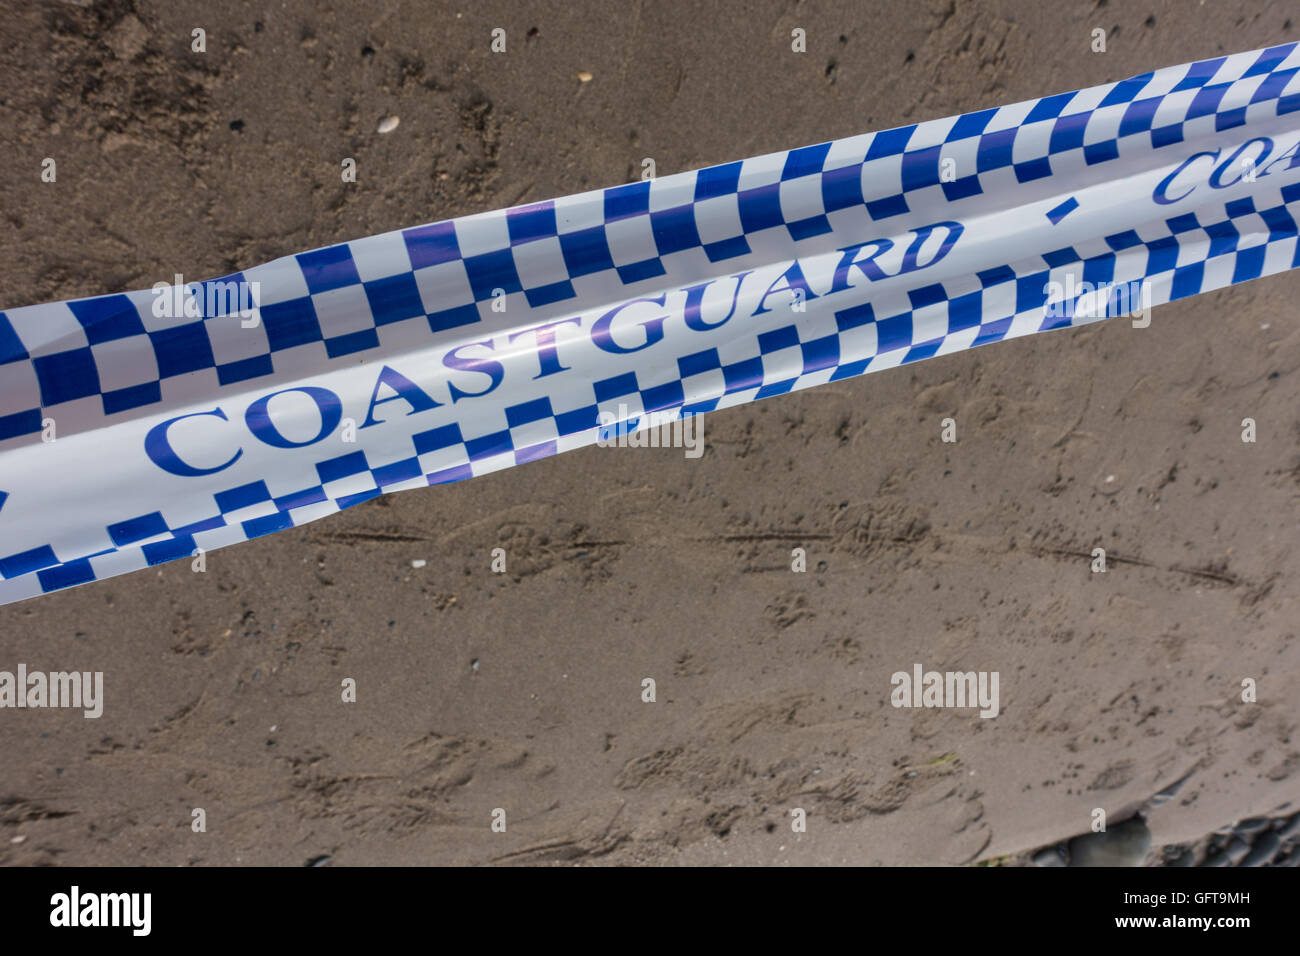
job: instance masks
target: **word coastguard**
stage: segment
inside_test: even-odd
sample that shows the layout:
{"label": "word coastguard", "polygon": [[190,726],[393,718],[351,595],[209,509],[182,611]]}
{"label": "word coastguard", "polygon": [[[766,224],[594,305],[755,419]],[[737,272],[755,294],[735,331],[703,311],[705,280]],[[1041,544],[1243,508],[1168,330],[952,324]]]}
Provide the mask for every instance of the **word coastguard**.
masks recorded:
{"label": "word coastguard", "polygon": [[[804,303],[834,295],[874,282],[929,268],[947,256],[965,229],[959,222],[944,221],[916,228],[898,239],[879,238],[841,248],[828,283],[815,290],[799,260],[792,261],[764,289],[753,270],[705,281],[668,292],[631,299],[592,317],[574,316],[452,347],[441,356],[441,366],[452,374],[434,390],[416,382],[418,377],[384,364],[377,372],[363,414],[354,416],[358,432],[395,419],[393,402],[406,405],[405,417],[491,394],[502,385],[508,371],[503,359],[520,351],[508,347],[522,338],[526,351],[536,356],[534,381],[567,372],[558,332],[582,329],[591,346],[608,355],[627,356],[663,343],[670,322],[679,322],[690,332],[709,332],[733,320],[741,300],[758,302],[748,315],[752,318],[774,311],[768,299],[784,294]],[[220,407],[180,415],[157,424],[146,435],[145,452],[153,463],[168,473],[185,478],[220,473],[240,459],[250,438],[275,449],[295,449],[324,441],[344,422],[344,402],[336,392],[320,386],[301,385],[266,394],[250,403],[242,415],[246,432],[241,436],[227,409]],[[314,403],[319,425],[316,434],[301,441],[284,435],[272,416],[271,402],[293,393],[293,404]],[[188,435],[187,447],[222,448],[223,461],[205,465],[186,460],[175,450],[173,429]],[[705,298],[715,283],[732,285],[727,314],[705,316]]]}
{"label": "word coastguard", "polygon": [[1203,183],[1216,190],[1229,188],[1240,182],[1255,182],[1272,174],[1275,167],[1281,166],[1281,173],[1300,168],[1300,139],[1274,156],[1277,145],[1272,137],[1258,136],[1246,141],[1224,158],[1222,148],[1211,151],[1199,151],[1190,155],[1155,187],[1152,198],[1157,204],[1170,205],[1187,198]]}

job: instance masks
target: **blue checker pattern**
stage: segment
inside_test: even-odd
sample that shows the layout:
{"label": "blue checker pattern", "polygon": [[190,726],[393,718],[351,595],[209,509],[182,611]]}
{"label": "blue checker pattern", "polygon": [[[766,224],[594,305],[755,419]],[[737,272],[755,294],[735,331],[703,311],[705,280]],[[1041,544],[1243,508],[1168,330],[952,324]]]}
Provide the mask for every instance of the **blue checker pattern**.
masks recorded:
{"label": "blue checker pattern", "polygon": [[[847,221],[868,227],[936,200],[951,204],[953,218],[996,183],[1032,184],[1070,167],[1105,165],[1130,149],[1176,149],[1193,121],[1220,131],[1300,110],[1294,43],[1241,58],[1224,57],[1124,80],[1089,98],[1073,92],[878,133],[855,146],[825,143],[565,200],[548,201],[314,250],[196,286],[199,318],[157,323],[142,297],[117,294],[41,307],[64,331],[51,349],[22,310],[0,311],[0,440],[34,440],[47,413],[69,403],[99,400],[104,417],[148,414],[161,408],[168,380],[208,376],[219,390],[273,377],[290,355],[307,357],[318,372],[380,356],[389,336],[402,332],[404,344],[486,322],[499,295],[554,317],[587,309],[589,292],[605,303],[648,293],[640,285],[722,265],[708,274],[744,269],[754,248],[823,252],[862,236],[837,234]],[[0,551],[0,578],[41,594],[118,572],[137,556],[149,566],[186,557],[199,548],[258,537],[401,487],[457,482],[505,465],[527,463],[596,438],[602,410],[624,402],[643,414],[694,414],[986,344],[1079,321],[1076,296],[1049,310],[1048,282],[1062,270],[1077,270],[1086,284],[1145,278],[1154,284],[1153,305],[1296,265],[1300,186],[1283,188],[1280,199],[1244,198],[1102,237],[1090,245],[1062,243],[1029,260],[992,265],[960,280],[916,282],[901,296],[846,305],[818,322],[797,319],[755,332],[746,349],[697,348],[675,358],[675,376],[636,370],[593,375],[583,386],[504,404],[496,424],[454,422],[413,432],[403,448],[331,454],[314,463],[314,476],[284,488],[265,478],[221,488],[176,520],[168,503],[142,513],[118,515],[96,530],[96,546],[73,554],[44,542]],[[217,284],[263,282],[255,326],[232,352],[231,308],[211,305]],[[124,381],[120,349],[137,345],[153,358],[154,368],[134,381]],[[1034,214],[1056,227],[1076,212],[1081,200],[1067,193]],[[944,159],[959,148],[972,160],[953,176]],[[1252,93],[1243,99],[1235,84],[1249,79]],[[4,375],[28,384],[7,390]],[[382,257],[367,243],[383,241]]]}
{"label": "blue checker pattern", "polygon": [[[1105,237],[1106,250],[1084,257],[1071,248],[1046,252],[1036,270],[1031,263],[1006,264],[979,273],[980,289],[951,295],[942,283],[920,286],[908,292],[910,309],[863,319],[861,313],[835,315],[841,331],[873,324],[878,339],[872,355],[845,354],[842,334],[806,335],[798,324],[784,325],[756,336],[754,357],[724,364],[716,348],[690,353],[677,359],[678,380],[644,386],[633,371],[592,382],[589,403],[558,412],[548,396],[505,407],[506,428],[467,436],[456,422],[412,434],[408,457],[373,465],[361,450],[324,459],[315,465],[319,483],[290,492],[274,495],[264,480],[234,486],[213,496],[212,516],[171,529],[157,510],[117,522],[104,529],[117,549],[150,539],[141,548],[151,566],[192,555],[203,533],[238,525],[248,539],[293,526],[295,509],[323,503],[338,511],[371,499],[392,486],[415,481],[433,486],[473,478],[475,464],[504,454],[518,465],[557,453],[557,440],[519,444],[512,430],[545,422],[556,438],[594,432],[599,426],[599,407],[639,399],[641,412],[696,414],[719,407],[719,398],[753,400],[775,396],[814,384],[804,377],[829,370],[818,380],[835,381],[869,372],[873,363],[895,354],[890,364],[907,364],[933,357],[950,334],[974,330],[970,348],[1004,339],[1017,316],[1041,315],[1048,298],[1045,287],[1052,267],[1080,263],[1084,282],[1107,283],[1114,279],[1117,254],[1143,256],[1143,278],[1170,277],[1169,293],[1153,301],[1170,301],[1200,293],[1209,261],[1232,256],[1232,283],[1262,276],[1268,244],[1297,240],[1300,186],[1289,190],[1284,203],[1259,209],[1249,199],[1229,203],[1224,216],[1201,224],[1196,216],[1171,218],[1167,224],[1173,234],[1209,240],[1205,259],[1180,266],[1167,253],[1168,235],[1144,241],[1132,231]],[[46,591],[87,581],[91,560],[110,552],[105,550],[63,562],[46,546],[0,558],[0,577],[9,578],[37,572]],[[694,377],[718,372],[723,376],[720,396],[687,405],[685,384]],[[945,310],[945,335],[919,338],[916,311],[935,307]],[[1014,305],[1003,315],[986,308],[985,295],[1008,283],[1015,287]],[[419,459],[426,454],[450,451],[460,460],[454,465],[426,471]],[[331,498],[325,485],[361,476],[367,488]],[[777,378],[765,371],[764,358],[788,352],[793,360]],[[1063,319],[1043,319],[1042,329],[1072,324],[1074,300],[1063,303]],[[1268,242],[1240,248],[1241,235],[1257,233],[1261,224],[1268,229]],[[264,513],[240,519],[237,513],[259,509]],[[1300,263],[1293,249],[1291,268]]]}
{"label": "blue checker pattern", "polygon": [[[1051,177],[1060,158],[1074,155],[1093,166],[1119,158],[1121,140],[1146,136],[1154,150],[1182,143],[1184,122],[1213,115],[1218,131],[1243,124],[1248,107],[1273,102],[1277,115],[1300,110],[1300,93],[1285,94],[1300,67],[1292,66],[1294,43],[1259,51],[1246,69],[1225,75],[1226,56],[1190,64],[1166,92],[1144,95],[1158,74],[1149,72],[1111,85],[1093,108],[1075,108],[1079,93],[1054,94],[1033,102],[1015,125],[1000,123],[1001,109],[986,109],[955,118],[940,143],[917,141],[917,124],[876,133],[858,160],[835,159],[832,142],[789,150],[771,181],[747,183],[742,161],[698,170],[681,203],[663,209],[652,206],[649,180],[610,188],[601,194],[601,221],[573,227],[563,222],[551,200],[499,212],[504,227],[490,249],[464,239],[460,220],[422,225],[399,233],[406,260],[388,275],[367,277],[357,263],[352,242],[290,256],[273,264],[296,273],[297,295],[274,291],[259,304],[263,346],[258,353],[225,360],[213,346],[209,323],[234,320],[227,307],[206,309],[200,321],[151,330],[139,304],[121,293],[66,303],[84,332],[85,344],[32,359],[22,338],[0,312],[0,362],[32,361],[40,386],[39,407],[0,408],[0,439],[36,434],[39,411],[98,396],[105,416],[143,413],[164,401],[163,382],[169,378],[213,371],[221,388],[275,375],[278,354],[307,348],[323,362],[346,361],[382,349],[386,327],[423,320],[431,335],[483,322],[481,305],[502,294],[521,296],[531,309],[561,306],[578,298],[578,280],[603,278],[629,287],[667,276],[672,257],[699,255],[712,265],[750,255],[753,235],[780,229],[794,248],[832,233],[831,214],[862,207],[872,220],[889,220],[910,213],[917,194],[937,190],[959,210],[961,202],[984,194],[989,173],[1009,170],[1019,184]],[[157,377],[124,387],[101,388],[95,346],[131,338],[146,338],[156,357]],[[698,226],[697,207],[708,201],[730,202],[739,226],[732,235],[705,237]],[[611,223],[642,221],[655,254],[630,257],[620,254],[608,232]],[[420,293],[418,272],[457,263],[464,265],[459,284],[427,303]],[[821,206],[801,213],[782,201],[783,184],[813,181]],[[975,140],[974,168],[949,176],[942,166],[947,147]],[[322,315],[321,296],[344,290],[359,292],[352,316]],[[1013,158],[1026,128],[1050,127],[1046,148],[1038,154]],[[554,265],[541,280],[521,259],[536,244],[547,244]],[[1171,95],[1191,94],[1180,120],[1155,126],[1157,112]],[[1246,106],[1222,107],[1235,82],[1261,77]],[[218,285],[257,281],[243,272],[198,284],[198,300],[209,304]],[[1113,135],[1088,139],[1096,117],[1110,110],[1122,110]],[[881,162],[897,164],[893,189],[881,186]],[[1075,208],[1066,203],[1046,214],[1057,223]]]}

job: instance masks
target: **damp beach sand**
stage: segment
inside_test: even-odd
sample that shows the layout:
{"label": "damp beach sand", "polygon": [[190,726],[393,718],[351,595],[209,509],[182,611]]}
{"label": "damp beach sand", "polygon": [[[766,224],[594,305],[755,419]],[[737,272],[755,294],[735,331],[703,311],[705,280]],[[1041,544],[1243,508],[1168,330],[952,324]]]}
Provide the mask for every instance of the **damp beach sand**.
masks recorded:
{"label": "damp beach sand", "polygon": [[[202,574],[181,561],[0,609],[0,667],[103,673],[102,712],[0,710],[6,777],[0,796],[0,864],[965,864],[1022,862],[1088,832],[1097,807],[1115,824],[1143,814],[1142,862],[1261,855],[1292,860],[1300,784],[1297,509],[1300,273],[1292,272],[1156,308],[1148,329],[1120,321],[1017,340],[707,415],[698,459],[677,448],[591,447],[455,485],[385,496],[319,522],[209,554]],[[104,0],[16,4],[0,24],[0,156],[8,175],[0,232],[7,306],[144,288],[173,276],[212,277],[332,242],[635,180],[650,157],[662,174],[1118,80],[1153,68],[1300,39],[1282,4],[1038,3],[803,5],[758,0],[741,17],[702,3],[641,3],[614,17],[592,4],[346,4]],[[999,711],[892,707],[890,676],[920,661],[940,672],[999,672]],[[190,808],[206,808],[210,838],[190,841]],[[206,53],[191,52],[191,30],[206,23]],[[44,158],[58,160],[57,183],[40,182]],[[1242,418],[1259,423],[1256,443],[1240,441]],[[508,808],[507,832],[490,830],[494,808]],[[1095,27],[1107,31],[1107,53],[1088,49]],[[806,30],[807,53],[790,51],[792,29]],[[1093,548],[1107,549],[1107,572],[1092,573]],[[506,53],[489,49],[495,27],[507,30]],[[958,423],[958,442],[940,441],[946,418]],[[794,808],[807,812],[807,832],[791,831]]]}

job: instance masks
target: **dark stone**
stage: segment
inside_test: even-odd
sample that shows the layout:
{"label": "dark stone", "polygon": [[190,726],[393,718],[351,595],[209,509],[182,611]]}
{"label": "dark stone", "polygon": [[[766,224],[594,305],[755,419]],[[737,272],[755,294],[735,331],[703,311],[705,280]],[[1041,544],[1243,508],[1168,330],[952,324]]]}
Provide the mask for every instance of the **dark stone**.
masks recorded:
{"label": "dark stone", "polygon": [[1280,848],[1281,842],[1276,833],[1272,831],[1267,831],[1257,840],[1247,856],[1243,859],[1240,865],[1248,867],[1260,866],[1270,861],[1277,853]]}
{"label": "dark stone", "polygon": [[1067,864],[1056,846],[1050,846],[1042,849],[1035,853],[1032,858],[1035,865],[1042,867],[1063,867]]}
{"label": "dark stone", "polygon": [[1151,844],[1151,834],[1144,822],[1138,818],[1133,818],[1099,833],[1090,833],[1075,837],[1069,843],[1070,867],[1137,867],[1144,861]]}

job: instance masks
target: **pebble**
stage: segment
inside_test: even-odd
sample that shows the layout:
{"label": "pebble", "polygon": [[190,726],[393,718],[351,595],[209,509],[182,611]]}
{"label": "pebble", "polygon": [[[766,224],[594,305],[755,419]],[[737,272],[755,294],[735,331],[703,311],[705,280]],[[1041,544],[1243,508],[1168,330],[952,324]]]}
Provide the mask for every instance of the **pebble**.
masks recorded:
{"label": "pebble", "polygon": [[1142,864],[1150,847],[1151,841],[1150,831],[1141,819],[1133,818],[1100,833],[1090,833],[1075,837],[1069,843],[1070,867],[1135,867]]}
{"label": "pebble", "polygon": [[1052,846],[1043,849],[1034,854],[1032,858],[1035,865],[1042,867],[1064,867],[1066,864],[1061,854],[1056,846]]}
{"label": "pebble", "polygon": [[411,561],[411,567],[417,569],[425,567],[428,562],[424,559],[415,559]]}
{"label": "pebble", "polygon": [[1240,865],[1247,867],[1261,866],[1271,860],[1280,848],[1281,841],[1275,832],[1269,831],[1257,840],[1247,856],[1243,859]]}
{"label": "pebble", "polygon": [[586,71],[579,71],[577,74],[577,78],[580,82],[585,84],[591,81],[593,77],[591,73]]}
{"label": "pebble", "polygon": [[400,125],[400,118],[392,114],[391,116],[386,116],[380,120],[376,131],[381,134],[385,134],[393,131]]}

